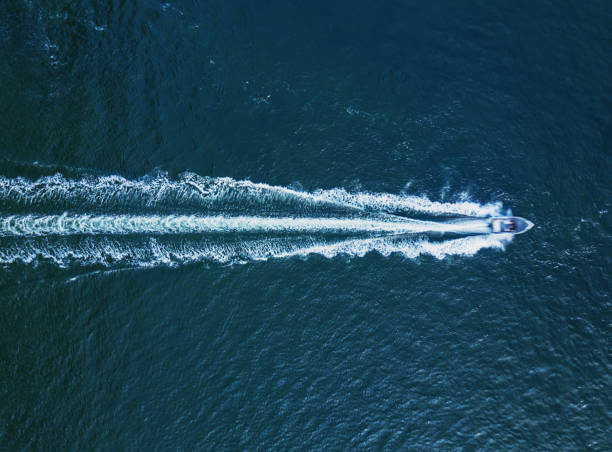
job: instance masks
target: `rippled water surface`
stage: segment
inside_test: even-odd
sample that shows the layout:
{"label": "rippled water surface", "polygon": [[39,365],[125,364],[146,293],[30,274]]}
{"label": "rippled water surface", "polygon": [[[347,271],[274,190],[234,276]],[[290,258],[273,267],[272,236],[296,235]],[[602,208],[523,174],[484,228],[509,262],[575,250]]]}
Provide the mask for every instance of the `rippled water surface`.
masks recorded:
{"label": "rippled water surface", "polygon": [[[0,3],[0,262],[0,445],[2,450],[324,450],[365,449],[410,450],[612,450],[612,226],[612,58],[610,53],[612,9],[606,2],[513,4],[505,2],[316,2],[82,1],[9,0]],[[488,217],[513,213],[536,224],[523,235],[489,234]]]}

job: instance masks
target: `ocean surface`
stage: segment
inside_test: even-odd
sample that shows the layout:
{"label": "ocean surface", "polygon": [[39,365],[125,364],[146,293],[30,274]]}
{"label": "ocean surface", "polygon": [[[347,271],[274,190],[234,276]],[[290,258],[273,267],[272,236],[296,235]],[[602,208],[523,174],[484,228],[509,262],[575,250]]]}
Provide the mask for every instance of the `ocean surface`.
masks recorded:
{"label": "ocean surface", "polygon": [[[612,3],[606,1],[474,2],[276,1],[2,0],[0,14],[0,450],[179,450],[612,450]],[[486,218],[507,213],[527,218],[536,226],[522,235],[489,234]]]}

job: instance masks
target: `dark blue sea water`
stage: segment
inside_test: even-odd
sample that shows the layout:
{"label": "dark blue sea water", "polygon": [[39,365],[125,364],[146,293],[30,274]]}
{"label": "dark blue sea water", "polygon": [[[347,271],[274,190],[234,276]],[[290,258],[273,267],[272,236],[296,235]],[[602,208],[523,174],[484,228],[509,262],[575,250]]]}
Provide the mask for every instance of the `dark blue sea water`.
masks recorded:
{"label": "dark blue sea water", "polygon": [[[132,1],[2,0],[0,10],[0,450],[612,450],[612,4],[604,1],[579,2],[221,1]],[[535,228],[516,237],[488,234],[487,217],[511,213],[532,220]]]}

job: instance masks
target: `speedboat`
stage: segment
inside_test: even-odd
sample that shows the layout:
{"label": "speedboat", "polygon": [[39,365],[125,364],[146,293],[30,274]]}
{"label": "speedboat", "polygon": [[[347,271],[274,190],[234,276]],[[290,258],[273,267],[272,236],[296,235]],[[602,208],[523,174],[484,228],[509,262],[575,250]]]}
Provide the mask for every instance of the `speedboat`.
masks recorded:
{"label": "speedboat", "polygon": [[491,217],[489,220],[489,226],[492,233],[519,234],[526,232],[533,227],[533,223],[530,221],[520,217],[506,216],[508,217]]}

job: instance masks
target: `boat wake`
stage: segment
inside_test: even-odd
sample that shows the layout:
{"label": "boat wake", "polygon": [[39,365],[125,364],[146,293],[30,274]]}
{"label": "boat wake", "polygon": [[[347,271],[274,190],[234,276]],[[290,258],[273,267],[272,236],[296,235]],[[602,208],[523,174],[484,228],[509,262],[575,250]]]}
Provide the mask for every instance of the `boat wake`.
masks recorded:
{"label": "boat wake", "polygon": [[396,254],[409,258],[428,255],[441,259],[453,255],[470,256],[485,248],[503,249],[512,238],[503,234],[490,235],[487,216],[500,215],[501,203],[480,204],[463,198],[455,202],[432,201],[423,196],[347,191],[339,188],[312,192],[227,178],[212,178],[186,173],[174,180],[162,174],[131,180],[118,176],[94,176],[86,174],[72,178],[58,173],[36,179],[0,177],[0,265],[49,263],[60,266],[144,267],[202,262],[231,263],[316,254],[329,258],[340,255],[359,257],[371,252],[386,256]]}
{"label": "boat wake", "polygon": [[25,241],[19,241],[0,247],[0,265],[21,263],[30,264],[51,263],[61,267],[86,266],[114,267],[121,266],[137,267],[172,266],[201,262],[225,264],[314,255],[332,258],[337,256],[362,257],[372,252],[385,256],[395,254],[412,259],[425,255],[441,259],[450,256],[472,256],[484,248],[503,250],[508,241],[491,235],[478,235],[435,242],[425,237],[381,237],[358,239],[326,240],[309,237],[289,238],[222,240],[205,238],[201,240],[169,240],[165,237],[154,237],[144,240],[101,237],[82,237],[70,240],[57,241],[49,238],[32,238]]}
{"label": "boat wake", "polygon": [[218,210],[246,212],[256,209],[257,213],[281,211],[285,213],[331,213],[382,212],[399,214],[418,213],[434,216],[455,216],[486,217],[501,214],[501,203],[482,204],[465,200],[454,202],[439,202],[420,196],[362,192],[352,193],[340,188],[310,192],[248,181],[238,181],[226,177],[220,178],[204,177],[191,173],[184,173],[175,181],[162,174],[131,180],[118,176],[87,176],[77,179],[67,178],[60,173],[35,180],[0,177],[0,211],[15,211],[23,208],[36,209],[112,209],[171,211],[181,210],[212,211]]}
{"label": "boat wake", "polygon": [[451,222],[439,222],[415,220],[391,217],[382,219],[339,218],[223,216],[170,215],[166,216],[150,215],[63,215],[16,215],[0,218],[0,236],[32,236],[88,234],[92,235],[159,234],[247,233],[300,233],[323,234],[375,234],[379,233],[402,234],[429,233],[483,234],[488,232],[489,228],[486,220],[463,220]]}

